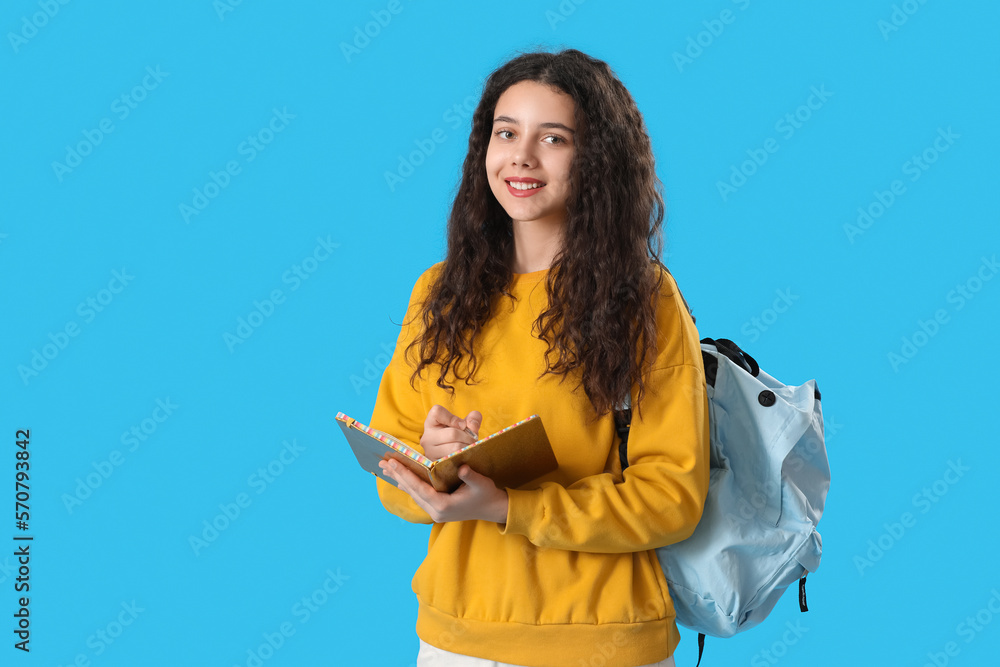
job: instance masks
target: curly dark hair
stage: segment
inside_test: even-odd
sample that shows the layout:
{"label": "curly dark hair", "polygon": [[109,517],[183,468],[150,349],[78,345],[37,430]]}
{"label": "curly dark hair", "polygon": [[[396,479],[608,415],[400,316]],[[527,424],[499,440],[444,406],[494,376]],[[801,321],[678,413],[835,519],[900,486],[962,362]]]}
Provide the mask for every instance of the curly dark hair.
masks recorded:
{"label": "curly dark hair", "polygon": [[551,86],[571,96],[575,103],[576,136],[571,171],[564,244],[547,275],[548,308],[535,320],[533,333],[547,343],[545,373],[568,375],[580,369],[578,378],[597,416],[610,412],[637,384],[639,403],[644,393],[643,375],[657,348],[656,304],[662,278],[661,261],[664,202],[644,121],[630,93],[606,63],[572,48],[557,53],[523,52],[491,73],[473,117],[468,151],[447,225],[447,255],[440,273],[420,311],[424,331],[407,348],[419,347],[419,359],[410,384],[426,366],[441,365],[437,385],[453,393],[455,388],[444,382],[449,372],[469,383],[476,371],[475,342],[499,298],[509,295],[514,248],[510,218],[490,190],[485,164],[496,104],[502,93],[517,82],[532,81]]}

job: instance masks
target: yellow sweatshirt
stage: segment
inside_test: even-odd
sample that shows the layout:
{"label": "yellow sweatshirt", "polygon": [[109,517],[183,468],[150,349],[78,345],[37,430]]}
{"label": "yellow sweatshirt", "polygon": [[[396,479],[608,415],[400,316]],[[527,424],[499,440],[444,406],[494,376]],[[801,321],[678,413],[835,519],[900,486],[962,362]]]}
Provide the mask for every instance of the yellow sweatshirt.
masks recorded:
{"label": "yellow sweatshirt", "polygon": [[[665,578],[653,549],[687,538],[701,517],[709,480],[708,407],[698,333],[670,275],[665,273],[657,311],[659,342],[656,363],[648,375],[641,417],[634,409],[628,445],[629,468],[622,475],[612,414],[588,423],[592,410],[582,388],[573,391],[579,377],[542,376],[546,344],[531,334],[533,322],[547,305],[546,270],[515,275],[510,290],[516,299],[502,298],[478,341],[476,384],[455,383],[454,398],[435,384],[439,370],[424,371],[412,389],[409,382],[413,368],[404,357],[404,349],[419,332],[415,315],[443,264],[429,268],[416,283],[393,358],[384,372],[370,425],[418,448],[428,409],[438,403],[462,418],[474,408],[484,415],[479,434],[485,436],[533,414],[539,414],[559,463],[558,469],[508,493],[509,507],[505,525],[483,520],[432,524],[427,555],[411,582],[418,599],[417,636],[447,651],[532,667],[576,667],[594,664],[627,667],[649,664],[671,656],[680,638]],[[389,511],[411,522],[433,523],[428,514],[400,489],[376,477],[379,498]]]}

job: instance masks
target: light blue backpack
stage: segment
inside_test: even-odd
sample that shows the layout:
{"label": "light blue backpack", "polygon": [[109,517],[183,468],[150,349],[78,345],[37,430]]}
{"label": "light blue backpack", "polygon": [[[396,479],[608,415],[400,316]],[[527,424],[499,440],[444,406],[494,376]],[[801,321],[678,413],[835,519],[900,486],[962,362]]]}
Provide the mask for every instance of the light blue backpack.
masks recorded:
{"label": "light blue backpack", "polygon": [[[818,569],[823,545],[816,526],[822,514],[830,480],[819,392],[813,379],[800,386],[786,386],[761,370],[755,360],[728,339],[703,339],[701,343],[709,402],[710,436],[710,484],[702,518],[689,539],[656,550],[667,580],[678,623],[699,633],[699,665],[706,635],[728,637],[756,626],[767,616],[787,587],[798,580],[800,609],[806,612],[805,575]],[[621,441],[619,452],[623,470],[627,467],[626,446],[630,409],[615,413]]]}

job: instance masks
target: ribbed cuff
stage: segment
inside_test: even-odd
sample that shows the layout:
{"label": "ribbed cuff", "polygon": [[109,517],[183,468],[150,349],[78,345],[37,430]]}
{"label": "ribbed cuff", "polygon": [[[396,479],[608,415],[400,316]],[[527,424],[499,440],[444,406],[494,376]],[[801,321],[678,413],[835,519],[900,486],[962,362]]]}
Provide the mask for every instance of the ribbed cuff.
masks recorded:
{"label": "ribbed cuff", "polygon": [[508,498],[508,510],[505,524],[496,524],[501,535],[514,534],[529,536],[528,529],[533,516],[533,510],[537,501],[536,496],[542,492],[538,489],[522,490],[507,488]]}

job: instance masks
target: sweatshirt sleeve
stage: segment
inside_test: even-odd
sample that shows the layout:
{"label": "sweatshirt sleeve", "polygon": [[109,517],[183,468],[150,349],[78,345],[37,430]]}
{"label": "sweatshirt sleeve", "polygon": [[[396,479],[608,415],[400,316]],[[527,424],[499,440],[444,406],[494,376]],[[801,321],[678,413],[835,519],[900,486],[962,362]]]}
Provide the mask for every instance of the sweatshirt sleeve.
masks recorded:
{"label": "sweatshirt sleeve", "polygon": [[[427,413],[431,406],[425,404],[421,389],[423,378],[417,378],[411,387],[410,380],[413,368],[405,358],[406,347],[420,331],[419,311],[423,300],[439,265],[435,265],[420,277],[414,287],[393,355],[383,374],[369,425],[373,428],[390,434],[423,453],[419,443]],[[434,521],[406,492],[376,476],[377,492],[382,503],[388,511],[410,522],[430,524]]]}
{"label": "sweatshirt sleeve", "polygon": [[567,486],[546,481],[537,489],[507,489],[509,500],[506,524],[496,524],[502,534],[521,534],[536,546],[588,552],[609,553],[650,550],[683,540],[692,534],[702,514],[709,482],[709,435],[708,402],[697,330],[674,286],[672,294],[661,299],[658,320],[660,331],[657,361],[647,377],[641,416],[634,408],[627,448],[629,464],[620,483],[608,472],[585,477]]}

